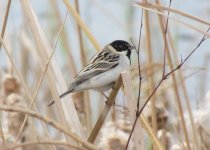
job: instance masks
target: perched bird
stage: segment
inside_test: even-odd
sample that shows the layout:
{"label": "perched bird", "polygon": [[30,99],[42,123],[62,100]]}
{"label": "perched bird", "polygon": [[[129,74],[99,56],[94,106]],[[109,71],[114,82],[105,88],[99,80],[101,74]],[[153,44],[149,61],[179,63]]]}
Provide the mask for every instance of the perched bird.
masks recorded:
{"label": "perched bird", "polygon": [[[94,55],[91,59],[86,67],[82,69],[74,79],[74,81],[68,86],[68,90],[59,96],[62,98],[68,94],[70,93],[82,91],[90,89],[93,89],[98,90],[102,92],[107,90],[113,87],[121,72],[126,70],[130,68],[129,67],[131,63],[130,57],[131,55],[131,50],[135,47],[131,46],[128,42],[121,40],[117,40],[107,45],[99,52]],[[56,102],[52,101],[48,106],[50,106]]]}

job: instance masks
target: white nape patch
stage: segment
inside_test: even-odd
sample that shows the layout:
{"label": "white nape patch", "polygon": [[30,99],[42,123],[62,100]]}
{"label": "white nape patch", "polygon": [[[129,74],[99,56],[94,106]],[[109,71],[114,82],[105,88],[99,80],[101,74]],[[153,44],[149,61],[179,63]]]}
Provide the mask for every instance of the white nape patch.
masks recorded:
{"label": "white nape patch", "polygon": [[118,52],[118,51],[115,53],[120,54],[127,55],[127,51]]}
{"label": "white nape patch", "polygon": [[110,45],[107,45],[105,48],[111,51],[112,51],[117,54],[127,55],[127,51],[123,51],[121,52],[115,51],[117,50]]}
{"label": "white nape patch", "polygon": [[107,49],[116,53],[117,52],[111,45],[107,45],[106,47],[105,45],[105,49]]}

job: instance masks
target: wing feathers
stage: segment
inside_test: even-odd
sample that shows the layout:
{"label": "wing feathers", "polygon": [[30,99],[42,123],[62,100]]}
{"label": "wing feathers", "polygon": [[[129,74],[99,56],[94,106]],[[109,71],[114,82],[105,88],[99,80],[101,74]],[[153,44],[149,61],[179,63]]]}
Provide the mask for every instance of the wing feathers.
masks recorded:
{"label": "wing feathers", "polygon": [[[79,72],[79,74],[75,77],[74,82],[72,82],[69,86],[67,91],[60,95],[60,98],[62,98],[68,94],[70,93],[78,90],[77,87],[79,88],[79,85],[90,79],[108,71],[118,66],[119,65],[119,61],[120,57],[119,54],[115,54],[111,51],[107,49],[105,49],[94,55],[90,61],[88,66],[87,66]],[[50,106],[54,104],[55,102],[56,101],[52,101],[49,105]]]}
{"label": "wing feathers", "polygon": [[71,84],[70,84],[69,88],[73,89],[75,85],[75,87],[80,84],[100,74],[110,70],[111,69],[116,68],[114,67],[118,66],[119,58],[120,58],[119,54],[115,54],[111,51],[104,49],[96,55],[91,59],[88,66],[87,66],[79,72],[79,74],[75,77],[75,81]]}

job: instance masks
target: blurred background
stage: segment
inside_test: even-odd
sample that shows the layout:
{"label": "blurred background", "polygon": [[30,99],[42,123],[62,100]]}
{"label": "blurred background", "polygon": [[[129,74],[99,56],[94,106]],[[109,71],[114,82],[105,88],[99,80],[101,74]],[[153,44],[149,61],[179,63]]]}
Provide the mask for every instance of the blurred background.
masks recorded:
{"label": "blurred background", "polygon": [[[87,64],[89,60],[98,50],[91,40],[77,24],[78,21],[72,13],[68,13],[65,24],[64,22],[67,11],[67,5],[62,1],[54,0],[36,1],[38,0],[8,1],[0,0],[0,30],[5,44],[15,64],[12,64],[5,50],[5,46],[1,44],[0,55],[0,65],[1,93],[0,104],[32,109],[59,122],[82,137],[88,137],[105,105],[105,99],[102,94],[92,90],[81,93],[72,94],[51,107],[47,107],[48,103],[58,95],[66,90],[68,84],[72,82],[77,73]],[[164,81],[143,112],[146,119],[154,134],[165,149],[188,149],[210,149],[210,131],[208,127],[210,122],[209,118],[210,82],[210,53],[209,49],[210,43],[207,38],[181,69]],[[131,39],[138,45],[142,8],[138,3],[143,1],[115,0],[69,0],[70,5],[76,9],[80,17],[101,48],[115,40],[126,40],[131,43]],[[166,73],[177,66],[197,45],[203,36],[198,30],[205,32],[208,28],[210,17],[210,1],[206,0],[172,0],[171,8],[184,12],[207,22],[197,21],[176,13],[170,12],[167,37],[167,42]],[[143,77],[140,102],[142,106],[162,77],[164,42],[164,27],[167,18],[151,10],[157,10],[145,5],[144,8],[150,8],[149,12],[144,10],[140,53],[141,69]],[[120,89],[116,101],[103,125],[95,143],[100,149],[124,149],[129,134],[133,123],[131,113],[127,108],[130,99],[125,96],[124,89]],[[1,111],[0,116],[2,130],[1,135],[2,139],[1,143],[21,143],[33,140],[47,139],[64,140],[67,139],[62,133],[49,126],[29,117],[19,138],[17,138],[25,115],[18,113],[8,113]],[[130,87],[136,105],[139,87],[137,54],[133,51],[131,68],[128,74],[130,78]],[[143,144],[145,149],[159,149],[144,124],[142,128]],[[169,7],[169,0],[149,0],[145,2]],[[30,149],[39,147],[39,149],[63,149],[65,147],[32,145]],[[52,59],[45,74],[46,65],[57,40],[58,42]],[[135,143],[135,138],[140,138],[133,136],[129,149],[138,149],[139,145]],[[182,24],[175,19],[195,27],[193,28]],[[64,25],[62,33],[57,39],[63,24]],[[167,11],[160,11],[167,16]],[[33,99],[35,105],[30,106]],[[112,139],[118,139],[114,143]]]}

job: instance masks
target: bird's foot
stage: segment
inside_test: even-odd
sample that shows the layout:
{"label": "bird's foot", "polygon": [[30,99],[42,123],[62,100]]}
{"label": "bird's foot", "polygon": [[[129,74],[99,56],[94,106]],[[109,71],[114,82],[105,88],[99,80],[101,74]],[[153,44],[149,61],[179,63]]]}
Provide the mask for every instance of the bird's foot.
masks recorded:
{"label": "bird's foot", "polygon": [[116,86],[115,88],[115,83],[113,83],[112,90],[117,90]]}
{"label": "bird's foot", "polygon": [[115,101],[113,104],[108,103],[108,100],[106,100],[105,103],[107,106],[111,106],[115,105]]}
{"label": "bird's foot", "polygon": [[108,100],[109,97],[107,96],[102,92],[101,92],[104,97]]}

